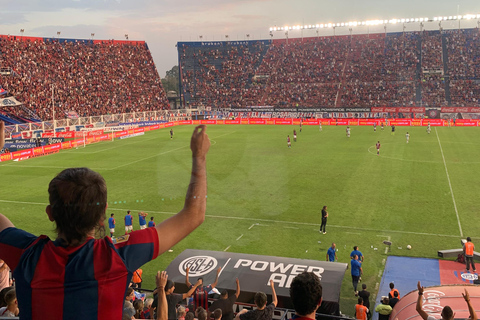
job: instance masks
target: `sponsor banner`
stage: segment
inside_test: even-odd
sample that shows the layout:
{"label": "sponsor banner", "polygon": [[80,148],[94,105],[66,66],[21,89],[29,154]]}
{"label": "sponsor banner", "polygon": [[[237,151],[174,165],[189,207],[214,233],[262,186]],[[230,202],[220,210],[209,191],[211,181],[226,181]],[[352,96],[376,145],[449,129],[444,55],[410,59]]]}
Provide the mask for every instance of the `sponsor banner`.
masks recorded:
{"label": "sponsor banner", "polygon": [[133,131],[134,129],[134,133],[143,133],[145,131],[144,128],[134,128]]}
{"label": "sponsor banner", "polygon": [[90,137],[86,137],[85,139],[85,143],[87,144],[90,144],[94,142],[95,142],[96,137],[94,136]]}
{"label": "sponsor banner", "polygon": [[109,134],[102,134],[104,135],[97,136],[95,137],[96,141],[99,141],[108,140],[110,136]]}
{"label": "sponsor banner", "polygon": [[20,102],[13,97],[7,97],[9,98],[4,98],[0,99],[0,107],[13,107],[22,105],[24,104]]}
{"label": "sponsor banner", "polygon": [[0,162],[7,161],[12,159],[11,157],[11,153],[6,153],[8,154],[0,154]]}
{"label": "sponsor banner", "polygon": [[183,121],[178,121],[178,124],[181,125],[190,125],[192,124],[192,120],[181,120]]}
{"label": "sponsor banner", "polygon": [[429,124],[432,126],[443,126],[445,125],[445,121],[441,119],[423,119],[422,125],[425,126],[427,126]]}
{"label": "sponsor banner", "polygon": [[[5,140],[5,143],[35,143],[37,142],[37,138],[33,138],[31,139],[9,139]],[[59,143],[64,141],[64,138],[41,138],[39,139],[42,144],[48,144]]]}
{"label": "sponsor banner", "polygon": [[24,157],[34,156],[33,155],[33,149],[29,149],[25,150],[17,151],[11,153],[12,157],[12,160],[17,159]]}
{"label": "sponsor banner", "polygon": [[421,119],[412,119],[412,125],[415,126],[422,126],[422,124],[423,120]]}
{"label": "sponsor banner", "polygon": [[149,127],[151,131],[152,130],[156,130],[160,128],[160,126],[158,125],[154,125]]}
{"label": "sponsor banner", "polygon": [[249,122],[248,118],[243,118],[240,120],[240,124],[244,125],[249,124]]}
{"label": "sponsor banner", "polygon": [[444,113],[480,113],[480,108],[478,107],[441,107],[441,112]]}
{"label": "sponsor banner", "polygon": [[320,277],[323,289],[323,301],[338,304],[342,283],[347,267],[347,263],[340,263],[312,260],[235,253],[186,249],[175,258],[166,269],[170,279],[179,285],[179,292],[183,292],[180,283],[184,286],[186,267],[190,268],[189,275],[192,280],[202,276],[206,284],[214,281],[217,268],[222,266],[222,274],[219,278],[217,287],[229,290],[236,290],[235,283],[232,279],[238,278],[241,285],[241,294],[236,302],[250,302],[256,292],[261,291],[268,294],[272,291],[269,286],[270,279],[275,283],[275,288],[279,301],[279,308],[291,307],[289,292],[290,284],[295,276],[305,271],[313,272]]}
{"label": "sponsor banner", "polygon": [[249,122],[247,123],[252,124],[259,124],[263,125],[266,124],[266,123],[264,119],[249,119]]}
{"label": "sponsor banner", "polygon": [[455,122],[455,126],[478,126],[478,124],[479,120],[461,119],[457,119]]}
{"label": "sponsor banner", "polygon": [[124,136],[128,135],[128,131],[125,130],[123,131],[113,133],[115,134],[115,138],[123,137]]}
{"label": "sponsor banner", "polygon": [[319,124],[319,120],[317,119],[307,119],[303,121],[303,124],[306,125],[317,125]]}
{"label": "sponsor banner", "polygon": [[53,132],[45,132],[43,133],[42,133],[41,137],[42,135],[42,139],[43,138],[55,137],[55,133]]}
{"label": "sponsor banner", "polygon": [[212,124],[217,124],[217,120],[200,120],[200,124],[207,124],[205,125]]}
{"label": "sponsor banner", "polygon": [[240,124],[240,120],[224,120],[224,123],[227,124]]}
{"label": "sponsor banner", "polygon": [[57,143],[59,144],[48,145],[43,147],[45,153],[49,153],[57,151],[61,149],[61,143]]}
{"label": "sponsor banner", "polygon": [[31,143],[31,142],[29,143],[5,143],[5,145],[4,147],[9,149],[10,151],[14,151],[28,149],[37,147],[36,143]]}
{"label": "sponsor banner", "polygon": [[373,126],[375,124],[380,125],[380,122],[382,121],[375,119],[359,119],[359,125],[368,126]]}
{"label": "sponsor banner", "polygon": [[174,124],[171,122],[166,123],[164,124],[164,128],[167,127],[172,127]]}
{"label": "sponsor banner", "polygon": [[72,147],[72,145],[71,141],[69,141],[61,143],[61,148],[64,149],[68,149]]}
{"label": "sponsor banner", "polygon": [[393,119],[389,121],[389,125],[404,126],[411,126],[411,120],[409,119]]}
{"label": "sponsor banner", "polygon": [[131,134],[129,135],[120,137],[119,139],[125,139],[138,136],[144,135],[144,132],[140,132],[140,133]]}
{"label": "sponsor banner", "polygon": [[274,119],[276,125],[292,125],[292,119]]}
{"label": "sponsor banner", "polygon": [[72,148],[74,147],[78,147],[79,145],[83,145],[84,143],[83,139],[79,139],[70,141],[71,143]]}
{"label": "sponsor banner", "polygon": [[348,121],[349,125],[358,125],[359,123],[359,121],[357,120],[350,120]]}
{"label": "sponsor banner", "polygon": [[33,155],[36,156],[43,155],[44,153],[43,147],[35,147],[37,148],[33,148]]}

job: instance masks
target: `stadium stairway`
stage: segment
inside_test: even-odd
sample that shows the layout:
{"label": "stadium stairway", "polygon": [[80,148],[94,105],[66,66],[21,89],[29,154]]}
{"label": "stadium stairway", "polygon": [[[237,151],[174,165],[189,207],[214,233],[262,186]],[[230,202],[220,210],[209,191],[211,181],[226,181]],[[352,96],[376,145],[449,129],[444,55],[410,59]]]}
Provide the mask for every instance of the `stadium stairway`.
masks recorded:
{"label": "stadium stairway", "polygon": [[422,67],[421,69],[422,61],[422,54],[421,56],[422,48],[422,37],[418,35],[417,40],[417,45],[416,49],[417,51],[418,61],[416,71],[415,81],[416,97],[416,104],[421,106],[422,102],[422,90],[421,85]]}
{"label": "stadium stairway", "polygon": [[446,34],[442,34],[442,57],[444,73],[445,98],[446,102],[447,101],[448,105],[451,105],[450,84],[450,79],[448,67],[448,59],[447,40],[447,36]]}

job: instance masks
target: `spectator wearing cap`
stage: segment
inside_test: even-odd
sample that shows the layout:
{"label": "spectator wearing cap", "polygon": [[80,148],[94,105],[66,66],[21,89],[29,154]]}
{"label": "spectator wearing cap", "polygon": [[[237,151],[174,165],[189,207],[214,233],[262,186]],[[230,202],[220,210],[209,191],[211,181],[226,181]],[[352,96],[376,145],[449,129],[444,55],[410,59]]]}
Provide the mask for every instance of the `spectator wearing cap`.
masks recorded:
{"label": "spectator wearing cap", "polygon": [[236,280],[236,291],[234,295],[229,296],[228,292],[227,290],[223,290],[219,299],[218,299],[211,304],[208,310],[208,318],[210,318],[210,314],[216,310],[216,309],[220,309],[222,313],[222,320],[234,320],[234,313],[233,306],[238,298],[240,293],[240,286],[238,278]]}

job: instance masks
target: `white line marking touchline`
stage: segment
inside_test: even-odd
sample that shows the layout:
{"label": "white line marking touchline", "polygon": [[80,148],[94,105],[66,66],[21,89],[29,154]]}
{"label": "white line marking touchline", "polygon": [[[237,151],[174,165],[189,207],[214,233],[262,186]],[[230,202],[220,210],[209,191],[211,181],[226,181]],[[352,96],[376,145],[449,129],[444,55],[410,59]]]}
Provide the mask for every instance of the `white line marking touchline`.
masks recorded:
{"label": "white line marking touchline", "polygon": [[463,232],[459,218],[459,216],[454,195],[450,180],[448,171],[443,151],[440,140],[438,134],[437,128],[435,128],[435,130],[440,149],[444,165],[448,182],[451,194],[454,207],[458,224],[460,233],[460,236],[464,237],[463,236]]}
{"label": "white line marking touchline", "polygon": [[228,247],[223,250],[225,253],[231,246],[230,244]]}
{"label": "white line marking touchline", "polygon": [[243,237],[243,234],[241,234],[236,240],[238,241],[239,240]]}
{"label": "white line marking touchline", "polygon": [[[345,229],[351,229],[363,231],[374,232],[380,233],[381,232],[386,232],[404,234],[420,235],[429,236],[440,236],[445,237],[458,238],[458,235],[437,234],[429,233],[408,231],[394,230],[383,230],[368,228],[361,228],[354,226],[329,225],[329,227]],[[248,221],[257,221],[273,223],[290,224],[294,225],[313,226],[319,227],[321,225],[317,224],[300,222],[296,222],[277,220],[271,220],[265,219],[237,217],[228,216],[206,215],[204,217],[210,218],[231,219],[235,220]],[[0,202],[21,204],[40,205],[46,206],[49,203],[28,202],[18,201],[4,200],[0,199]],[[150,213],[163,214],[174,215],[178,213],[172,212],[157,211],[145,209],[140,209],[137,208],[129,210],[134,210],[147,211]],[[108,210],[117,211],[122,211],[126,212],[129,208],[115,208],[109,207]],[[253,224],[247,229],[253,228],[256,224]],[[318,233],[318,228],[314,230]]]}

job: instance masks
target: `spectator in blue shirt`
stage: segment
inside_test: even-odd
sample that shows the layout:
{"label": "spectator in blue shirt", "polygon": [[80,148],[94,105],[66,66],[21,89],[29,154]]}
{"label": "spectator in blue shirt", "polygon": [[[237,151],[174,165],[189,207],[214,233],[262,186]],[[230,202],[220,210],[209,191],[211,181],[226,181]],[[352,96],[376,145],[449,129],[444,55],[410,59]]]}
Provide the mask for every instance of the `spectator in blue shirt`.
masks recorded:
{"label": "spectator in blue shirt", "polygon": [[328,249],[326,258],[327,260],[325,261],[328,261],[333,262],[338,261],[336,253],[336,244],[334,243],[332,243],[332,246]]}

